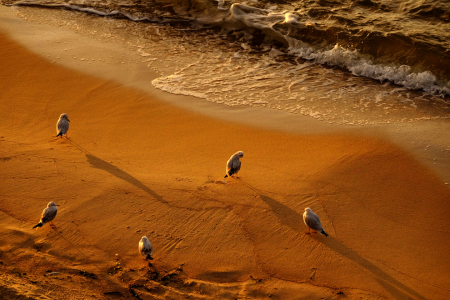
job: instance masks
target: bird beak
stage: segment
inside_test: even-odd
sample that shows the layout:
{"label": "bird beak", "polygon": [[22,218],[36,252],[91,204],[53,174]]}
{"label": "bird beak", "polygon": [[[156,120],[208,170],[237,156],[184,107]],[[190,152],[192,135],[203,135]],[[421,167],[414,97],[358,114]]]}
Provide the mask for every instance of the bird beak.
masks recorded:
{"label": "bird beak", "polygon": [[61,205],[57,205],[55,206],[59,206]]}

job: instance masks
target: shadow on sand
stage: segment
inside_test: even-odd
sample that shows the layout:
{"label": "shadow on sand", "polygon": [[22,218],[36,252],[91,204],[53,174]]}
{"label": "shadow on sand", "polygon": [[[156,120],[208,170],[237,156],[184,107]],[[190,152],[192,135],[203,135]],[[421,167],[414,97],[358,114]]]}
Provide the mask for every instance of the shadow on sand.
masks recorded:
{"label": "shadow on sand", "polygon": [[295,231],[300,231],[303,224],[303,216],[287,206],[263,194],[260,194],[260,198],[268,205],[269,205],[275,215],[280,221],[284,225],[289,227]]}
{"label": "shadow on sand", "polygon": [[[411,299],[411,297],[417,299],[427,299],[415,291],[386,273],[382,270],[353,250],[332,236],[325,238],[320,235],[310,235],[332,250],[352,260],[365,269],[375,275],[375,280],[396,299]],[[270,206],[275,216],[279,219],[281,223],[297,231],[302,230],[299,228],[303,222],[303,216],[292,209],[281,203],[265,195],[260,193],[260,196],[263,201]]]}
{"label": "shadow on sand", "polygon": [[411,299],[411,297],[417,299],[427,299],[415,291],[401,282],[397,280],[376,266],[368,260],[355,251],[350,248],[332,236],[330,236],[322,241],[324,245],[325,245],[334,251],[356,262],[356,263],[376,276],[375,280],[387,291],[396,299]]}
{"label": "shadow on sand", "polygon": [[125,172],[113,165],[101,159],[90,154],[85,154],[87,158],[89,163],[94,167],[105,171],[131,184],[144,191],[160,202],[168,205],[169,203],[161,196],[149,188],[137,179],[129,174]]}

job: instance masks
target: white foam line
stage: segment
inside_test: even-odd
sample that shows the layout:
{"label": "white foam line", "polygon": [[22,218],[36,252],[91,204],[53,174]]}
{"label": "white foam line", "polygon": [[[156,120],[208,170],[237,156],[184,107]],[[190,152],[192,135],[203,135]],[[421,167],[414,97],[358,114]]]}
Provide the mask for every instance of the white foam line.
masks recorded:
{"label": "white foam line", "polygon": [[[450,86],[438,84],[436,76],[429,71],[425,71],[420,73],[413,73],[410,67],[405,65],[401,66],[391,66],[375,64],[356,51],[351,51],[336,45],[333,49],[325,51],[318,50],[299,40],[286,36],[274,29],[274,25],[283,23],[287,26],[293,26],[293,24],[299,24],[299,16],[289,12],[274,13],[272,9],[261,9],[236,3],[228,9],[232,17],[249,27],[256,28],[273,37],[284,42],[288,45],[288,54],[316,62],[316,63],[342,67],[350,71],[353,75],[366,77],[378,80],[382,82],[386,80],[405,87],[412,90],[422,90],[428,93],[441,96],[450,95]],[[121,15],[135,22],[146,21],[163,23],[172,21],[176,19],[167,19],[161,20],[144,17],[137,17],[117,10],[109,12],[67,4],[39,4],[26,1],[20,1],[10,5],[15,6],[33,6],[57,8],[63,8],[96,14],[102,16],[110,16]],[[218,0],[218,8],[224,11],[224,0]],[[280,51],[273,48],[270,53],[273,56],[281,55]],[[236,57],[242,56],[240,53],[236,53]],[[192,21],[186,18],[180,20],[187,21]],[[211,22],[209,26],[215,22],[209,18]]]}
{"label": "white foam line", "polygon": [[[374,64],[358,52],[345,49],[337,45],[332,50],[322,51],[318,50],[299,40],[287,36],[274,29],[274,25],[283,23],[290,27],[293,24],[299,24],[299,17],[289,12],[274,13],[270,10],[256,8],[240,4],[233,4],[230,8],[230,12],[233,17],[248,26],[262,30],[267,34],[271,35],[279,40],[282,39],[288,43],[288,54],[306,59],[315,61],[316,63],[342,67],[347,69],[352,72],[355,76],[362,76],[379,80],[382,82],[387,80],[412,90],[423,90],[428,93],[442,96],[446,95],[450,95],[450,86],[438,85],[436,76],[429,71],[425,71],[420,73],[413,73],[410,67],[405,65],[401,66],[391,66]],[[276,55],[281,55],[277,51]]]}
{"label": "white foam line", "polygon": [[411,90],[422,90],[428,93],[442,96],[446,95],[450,95],[450,87],[438,85],[436,76],[429,71],[417,73],[412,72],[410,67],[406,65],[398,66],[392,66],[373,64],[372,61],[366,59],[358,52],[345,49],[337,45],[333,49],[326,51],[319,51],[300,41],[289,37],[285,37],[289,42],[289,46],[288,53],[308,60],[312,60],[317,63],[343,67],[352,72],[353,75],[366,77],[378,80],[382,82],[386,80]]}

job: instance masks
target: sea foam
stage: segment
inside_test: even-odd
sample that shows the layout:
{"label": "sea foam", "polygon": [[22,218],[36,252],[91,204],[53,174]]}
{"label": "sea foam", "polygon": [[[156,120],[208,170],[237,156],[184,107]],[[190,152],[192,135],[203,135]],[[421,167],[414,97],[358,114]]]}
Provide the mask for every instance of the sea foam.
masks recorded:
{"label": "sea foam", "polygon": [[[314,20],[304,13],[297,11],[277,11],[277,6],[269,6],[263,9],[244,4],[234,3],[227,9],[224,0],[219,0],[215,9],[209,8],[193,17],[192,12],[186,11],[182,4],[176,8],[178,20],[182,19],[191,22],[192,26],[219,26],[229,31],[236,30],[257,29],[267,36],[276,41],[283,43],[287,49],[285,54],[295,56],[321,64],[340,67],[349,70],[353,75],[366,77],[382,81],[389,81],[412,90],[422,90],[428,93],[441,96],[450,95],[450,83],[445,80],[440,80],[430,70],[414,71],[412,67],[406,65],[382,64],[366,54],[362,54],[356,50],[346,49],[338,44],[328,50],[309,44],[291,36],[292,31],[310,26],[315,27]],[[136,16],[125,11],[117,10],[108,11],[72,4],[53,4],[37,1],[20,1],[13,4],[19,6],[33,6],[57,8],[62,8],[94,14],[101,16],[123,16],[135,22],[149,21],[163,23],[173,21],[167,13],[157,16]],[[278,56],[283,54],[280,48],[270,54]],[[247,40],[253,39],[251,33],[243,33]],[[205,1],[199,1],[205,5]]]}

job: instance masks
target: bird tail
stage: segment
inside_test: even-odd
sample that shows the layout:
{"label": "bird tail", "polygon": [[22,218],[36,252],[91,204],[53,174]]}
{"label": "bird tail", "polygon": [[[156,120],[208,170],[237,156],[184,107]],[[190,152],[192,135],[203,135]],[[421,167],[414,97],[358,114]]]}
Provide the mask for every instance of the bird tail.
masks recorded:
{"label": "bird tail", "polygon": [[322,228],[321,233],[321,234],[326,235],[324,236],[328,237],[328,235]]}
{"label": "bird tail", "polygon": [[33,227],[33,229],[37,227],[42,227],[43,225],[43,223],[39,223]]}
{"label": "bird tail", "polygon": [[56,137],[61,136],[61,138],[63,134],[61,130]]}
{"label": "bird tail", "polygon": [[226,177],[231,176],[235,174],[236,173],[235,169],[231,168],[231,170],[230,168],[224,178],[228,178]]}
{"label": "bird tail", "polygon": [[153,260],[153,259],[150,254],[147,254],[146,259],[148,259]]}

